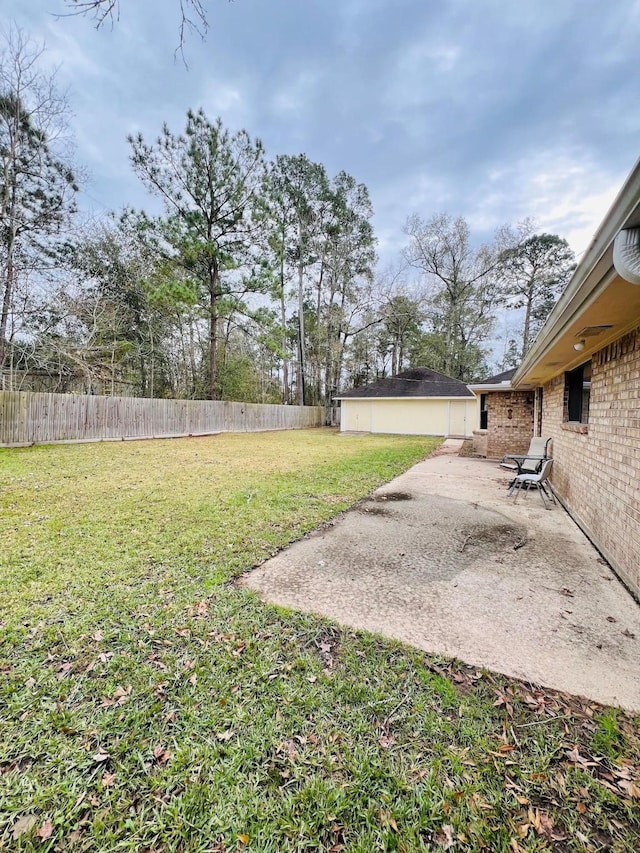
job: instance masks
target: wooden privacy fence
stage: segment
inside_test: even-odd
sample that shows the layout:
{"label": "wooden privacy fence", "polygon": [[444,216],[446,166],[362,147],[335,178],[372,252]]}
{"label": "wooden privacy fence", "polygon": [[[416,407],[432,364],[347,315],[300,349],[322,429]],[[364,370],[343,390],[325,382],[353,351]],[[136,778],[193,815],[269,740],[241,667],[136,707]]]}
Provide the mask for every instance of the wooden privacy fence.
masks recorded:
{"label": "wooden privacy fence", "polygon": [[323,422],[324,410],[320,407],[307,407],[215,401],[176,400],[41,393],[0,391],[0,446],[14,446],[58,442],[72,442],[173,437],[210,434],[229,431],[248,432],[319,427]]}

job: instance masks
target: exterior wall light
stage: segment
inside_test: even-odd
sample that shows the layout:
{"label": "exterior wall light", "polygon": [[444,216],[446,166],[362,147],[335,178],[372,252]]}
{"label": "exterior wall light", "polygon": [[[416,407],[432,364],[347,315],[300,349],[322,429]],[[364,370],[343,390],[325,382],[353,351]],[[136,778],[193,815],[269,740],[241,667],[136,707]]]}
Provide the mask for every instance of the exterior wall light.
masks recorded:
{"label": "exterior wall light", "polygon": [[585,343],[584,339],[581,340],[573,344],[574,351],[581,352],[585,349]]}

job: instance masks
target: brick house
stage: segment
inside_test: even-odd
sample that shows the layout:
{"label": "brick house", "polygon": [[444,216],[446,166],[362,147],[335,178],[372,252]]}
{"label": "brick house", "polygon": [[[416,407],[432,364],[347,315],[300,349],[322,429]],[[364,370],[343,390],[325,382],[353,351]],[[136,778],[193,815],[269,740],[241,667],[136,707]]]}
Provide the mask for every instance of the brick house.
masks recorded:
{"label": "brick house", "polygon": [[528,389],[520,390],[513,387],[512,380],[516,370],[512,369],[468,386],[478,399],[479,411],[479,429],[473,430],[473,441],[474,453],[485,457],[498,459],[509,453],[525,453],[528,449],[531,438],[534,434],[534,392]]}
{"label": "brick house", "polygon": [[[517,371],[508,380],[510,388],[478,390],[476,394],[487,393],[488,420],[487,439],[496,456],[526,448],[532,434],[553,438],[552,485],[565,507],[636,596],[640,596],[640,165],[638,161],[579,263],[572,278]],[[508,451],[502,438],[511,440]]]}

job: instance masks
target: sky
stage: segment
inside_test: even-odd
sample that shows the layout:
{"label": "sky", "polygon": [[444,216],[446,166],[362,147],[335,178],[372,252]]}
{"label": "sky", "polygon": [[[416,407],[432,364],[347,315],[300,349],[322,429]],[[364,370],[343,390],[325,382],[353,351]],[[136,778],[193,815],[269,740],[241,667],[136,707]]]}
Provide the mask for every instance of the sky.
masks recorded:
{"label": "sky", "polygon": [[475,242],[489,241],[497,227],[532,216],[540,229],[565,237],[580,256],[640,153],[640,0],[388,0],[204,0],[211,27],[204,42],[195,33],[186,38],[185,63],[178,54],[179,0],[120,0],[119,19],[97,30],[91,16],[67,16],[66,0],[0,0],[0,21],[5,28],[10,20],[47,46],[44,62],[58,67],[58,86],[68,90],[77,158],[89,174],[82,191],[81,206],[97,214],[128,205],[142,207],[149,201],[129,164],[128,134],[139,132],[153,140],[164,123],[180,132],[187,109],[202,107],[211,119],[219,115],[230,130],[244,129],[263,140],[268,155],[305,153],[333,174],[343,168],[369,187],[373,203],[381,266],[395,262],[404,244],[403,226],[409,213],[427,218],[442,211],[468,219]]}

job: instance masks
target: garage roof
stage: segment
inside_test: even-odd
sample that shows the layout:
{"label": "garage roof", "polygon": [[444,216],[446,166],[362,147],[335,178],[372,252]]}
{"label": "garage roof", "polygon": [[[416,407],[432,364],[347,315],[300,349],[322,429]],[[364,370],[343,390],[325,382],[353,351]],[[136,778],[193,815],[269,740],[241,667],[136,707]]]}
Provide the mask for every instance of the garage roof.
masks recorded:
{"label": "garage roof", "polygon": [[423,398],[428,397],[447,398],[474,397],[464,382],[452,378],[428,368],[414,368],[402,372],[392,377],[381,379],[362,387],[343,392],[337,395],[335,399],[368,398]]}
{"label": "garage roof", "polygon": [[483,380],[474,384],[481,385],[492,385],[499,384],[505,382],[510,382],[516,371],[516,367],[511,369],[503,372]]}
{"label": "garage roof", "polygon": [[516,368],[514,368],[475,383],[470,383],[468,387],[476,393],[483,393],[489,391],[506,391],[512,389],[511,380],[516,372]]}

